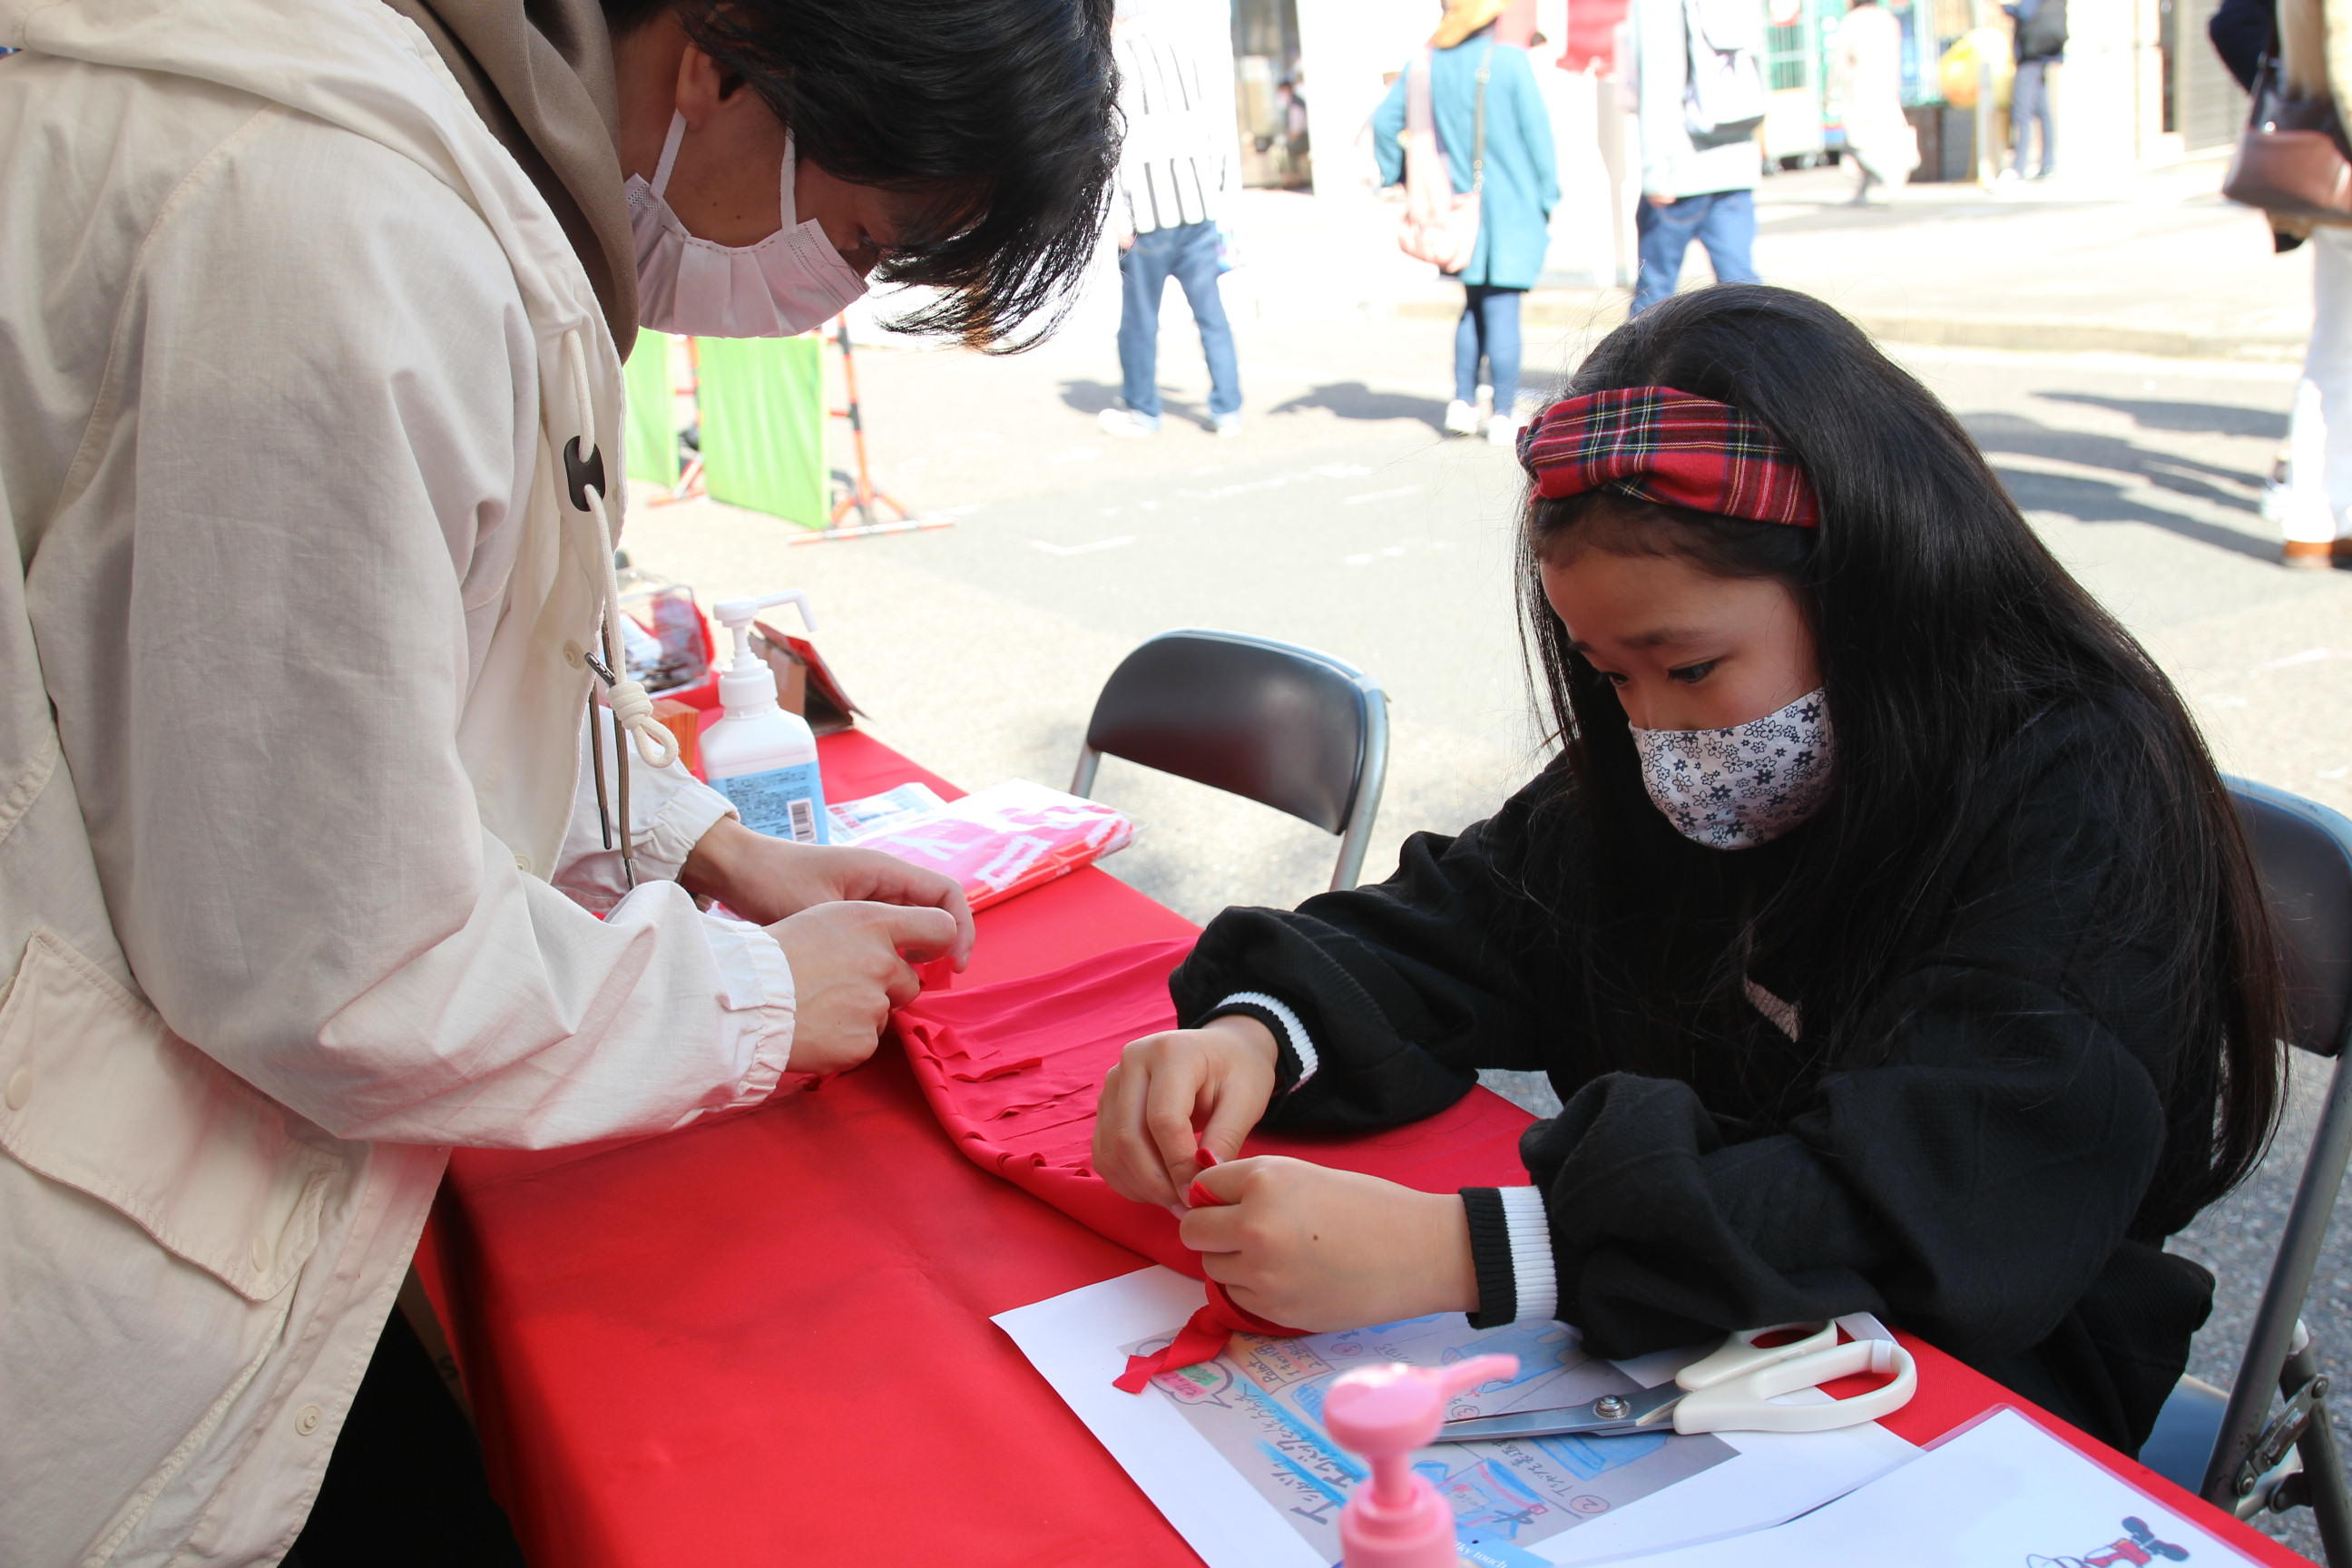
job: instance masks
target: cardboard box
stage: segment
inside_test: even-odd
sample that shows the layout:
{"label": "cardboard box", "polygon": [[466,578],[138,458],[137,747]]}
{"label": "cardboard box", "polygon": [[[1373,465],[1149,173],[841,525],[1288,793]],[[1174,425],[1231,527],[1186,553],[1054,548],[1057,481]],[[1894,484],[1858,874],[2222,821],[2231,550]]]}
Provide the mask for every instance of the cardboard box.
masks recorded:
{"label": "cardboard box", "polygon": [[814,733],[822,735],[850,728],[863,713],[846,693],[820,654],[807,639],[782,633],[762,622],[753,622],[752,652],[769,665],[775,676],[780,706],[804,718]]}

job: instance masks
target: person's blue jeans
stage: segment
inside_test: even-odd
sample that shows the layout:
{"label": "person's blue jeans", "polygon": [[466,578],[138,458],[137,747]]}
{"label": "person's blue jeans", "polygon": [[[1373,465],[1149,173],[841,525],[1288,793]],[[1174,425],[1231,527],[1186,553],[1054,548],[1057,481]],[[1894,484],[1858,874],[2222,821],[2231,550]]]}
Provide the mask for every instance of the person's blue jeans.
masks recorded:
{"label": "person's blue jeans", "polygon": [[1465,303],[1457,326],[1455,351],[1455,398],[1465,403],[1475,401],[1481,359],[1486,362],[1496,416],[1509,420],[1517,394],[1522,358],[1519,305],[1525,290],[1481,284],[1465,284]]}
{"label": "person's blue jeans", "polygon": [[1752,190],[1742,189],[1685,196],[1663,207],[1643,197],[1637,209],[1638,275],[1631,313],[1637,314],[1675,293],[1688,247],[1695,237],[1706,250],[1718,283],[1751,283],[1759,281],[1751,260],[1757,227]]}
{"label": "person's blue jeans", "polygon": [[2054,156],[2052,109],[2047,75],[2049,59],[2032,59],[2017,63],[2012,89],[2012,137],[2014,152],[2014,171],[2021,177],[2028,174],[2028,154],[2031,129],[2038,123],[2040,132],[2039,173],[2046,175],[2053,171]]}
{"label": "person's blue jeans", "polygon": [[1156,379],[1160,307],[1167,282],[1172,277],[1181,287],[1199,327],[1212,385],[1209,407],[1213,417],[1238,412],[1242,400],[1233,334],[1219,295],[1218,240],[1213,223],[1202,222],[1139,234],[1120,259],[1124,298],[1118,340],[1125,401],[1135,413],[1156,419],[1161,411]]}

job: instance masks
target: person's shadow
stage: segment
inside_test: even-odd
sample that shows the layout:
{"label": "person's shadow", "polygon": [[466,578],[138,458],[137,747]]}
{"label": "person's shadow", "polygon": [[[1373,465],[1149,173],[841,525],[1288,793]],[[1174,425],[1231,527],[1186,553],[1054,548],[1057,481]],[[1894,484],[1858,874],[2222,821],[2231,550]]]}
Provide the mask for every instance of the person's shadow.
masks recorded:
{"label": "person's shadow", "polygon": [[1418,420],[1443,434],[1445,404],[1426,397],[1377,391],[1360,382],[1325,384],[1274,406],[1268,414],[1280,414],[1314,409],[1328,412],[1343,419],[1365,421]]}
{"label": "person's shadow", "polygon": [[[2267,563],[2276,560],[2277,545],[2266,537],[2126,496],[2126,485],[2134,481],[2215,508],[2254,515],[2261,476],[2167,451],[2144,448],[2126,438],[2058,428],[2023,416],[1994,412],[1961,416],[1964,424],[2021,510],[2056,513],[2087,524],[2121,521],[2149,524],[2187,539]],[[2141,419],[2155,428],[2212,432],[2231,416],[2242,425],[2253,424],[2244,410],[2187,404],[2175,406],[2180,424],[2168,426]],[[2003,456],[2027,457],[2105,470],[2120,477],[2115,480],[2001,464]],[[2153,416],[2161,406],[2068,395],[2052,395],[2061,400],[2130,409],[2147,408]],[[2229,434],[2268,434],[2272,426],[2226,429]]]}
{"label": "person's shadow", "polygon": [[[1443,434],[1444,404],[1430,398],[1377,391],[1359,381],[1319,385],[1264,411],[1268,416],[1318,409],[1348,420],[1374,421],[1416,420]],[[1092,379],[1067,379],[1062,383],[1061,398],[1067,407],[1090,416],[1122,405],[1121,389]],[[1182,399],[1163,399],[1163,416],[1189,420],[1209,426],[1212,423],[1204,408]]]}
{"label": "person's shadow", "polygon": [[[1063,382],[1061,397],[1066,405],[1090,418],[1106,410],[1117,408],[1123,405],[1123,394],[1120,387],[1091,380],[1072,379]],[[1213,429],[1213,422],[1203,406],[1186,400],[1162,396],[1162,420],[1190,421],[1206,429]]]}
{"label": "person's shadow", "polygon": [[2126,414],[2141,428],[2173,433],[2210,434],[2282,441],[2287,435],[2287,413],[2237,405],[2160,399],[2131,399],[2074,392],[2039,392],[2035,395],[2043,401],[2095,407]]}

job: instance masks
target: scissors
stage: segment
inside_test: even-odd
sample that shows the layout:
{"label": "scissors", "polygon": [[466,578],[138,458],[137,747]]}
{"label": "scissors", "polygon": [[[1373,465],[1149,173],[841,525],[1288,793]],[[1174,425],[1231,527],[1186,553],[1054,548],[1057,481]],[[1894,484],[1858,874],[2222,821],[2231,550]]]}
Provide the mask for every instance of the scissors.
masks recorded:
{"label": "scissors", "polygon": [[[1580,1405],[1454,1419],[1442,1425],[1434,1442],[1465,1442],[1566,1435],[1607,1436],[1656,1431],[1670,1416],[1673,1430],[1683,1435],[1719,1431],[1801,1432],[1829,1430],[1874,1420],[1904,1406],[1916,1391],[1916,1365],[1910,1352],[1890,1340],[1869,1338],[1839,1344],[1838,1324],[1808,1322],[1735,1332],[1712,1352],[1681,1370],[1670,1383],[1632,1393],[1604,1394]],[[1864,1373],[1893,1375],[1889,1383],[1864,1394],[1834,1401],[1793,1405],[1773,1403],[1779,1396]],[[1800,1337],[1768,1346],[1758,1342],[1787,1333]]]}

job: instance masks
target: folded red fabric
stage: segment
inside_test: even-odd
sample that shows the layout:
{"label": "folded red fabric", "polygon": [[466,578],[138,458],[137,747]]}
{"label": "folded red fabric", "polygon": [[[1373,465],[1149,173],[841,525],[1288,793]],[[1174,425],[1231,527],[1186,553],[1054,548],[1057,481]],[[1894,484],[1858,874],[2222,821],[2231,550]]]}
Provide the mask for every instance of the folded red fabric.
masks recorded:
{"label": "folded red fabric", "polygon": [[[1104,1236],[1196,1279],[1203,1277],[1199,1256],[1182,1246],[1174,1214],[1118,1195],[1089,1164],[1095,1108],[1103,1076],[1128,1042],[1177,1026],[1166,979],[1191,949],[1189,941],[1167,941],[1113,950],[1048,973],[967,991],[927,992],[896,1016],[895,1026],[919,1085],[945,1130],[969,1157]],[[1284,1154],[1389,1179],[1423,1191],[1450,1192],[1464,1186],[1523,1184],[1528,1178],[1517,1156],[1517,1136],[1531,1120],[1527,1111],[1475,1088],[1454,1107],[1419,1122],[1354,1139],[1255,1132],[1242,1155]],[[1213,1357],[1234,1328],[1266,1333],[1278,1328],[1235,1307],[1213,1288],[1212,1299],[1160,1360],[1160,1372]]]}

